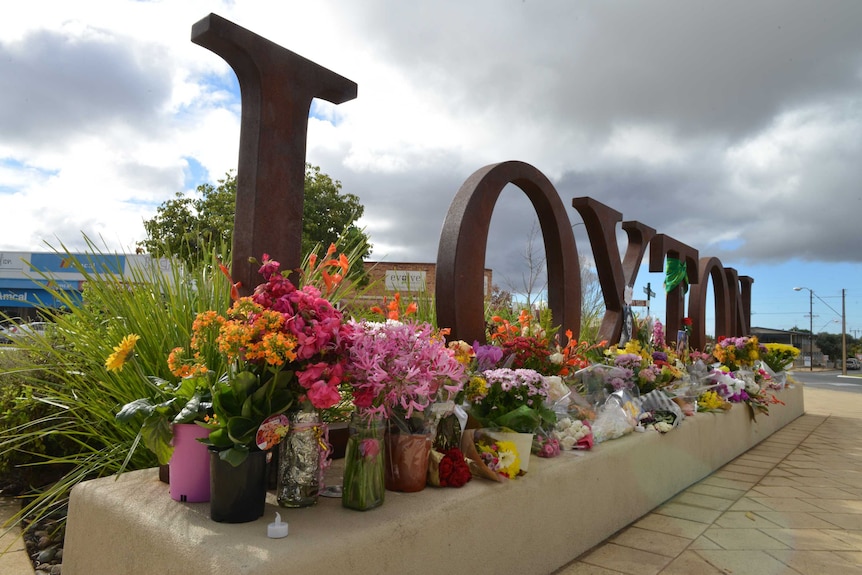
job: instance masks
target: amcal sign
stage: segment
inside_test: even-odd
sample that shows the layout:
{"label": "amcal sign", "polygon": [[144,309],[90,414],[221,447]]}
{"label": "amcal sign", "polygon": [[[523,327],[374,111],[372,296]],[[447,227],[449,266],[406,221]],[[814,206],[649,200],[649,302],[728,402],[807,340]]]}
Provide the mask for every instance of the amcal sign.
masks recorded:
{"label": "amcal sign", "polygon": [[[308,119],[312,99],[319,98],[339,104],[357,97],[357,84],[212,13],[192,26],[192,41],[223,57],[238,76],[242,102],[232,274],[248,295],[258,279],[256,268],[248,259],[267,252],[281,261],[286,269],[299,269]],[[514,184],[527,195],[538,215],[544,242],[548,271],[548,299],[555,325],[579,335],[581,295],[579,254],[565,206],[549,179],[533,166],[516,160],[482,167],[467,179],[455,196],[445,220],[438,250],[435,293],[438,325],[451,328],[450,338],[485,341],[483,285],[485,255],[492,210],[504,186]],[[679,284],[667,293],[665,326],[670,334],[679,330],[686,315],[692,318],[691,347],[702,348],[705,342],[706,279],[712,279],[716,312],[715,335],[738,336],[749,334],[752,279],[724,266],[717,258],[699,257],[698,250],[637,221],[622,221],[621,213],[591,198],[573,198],[572,204],[584,221],[590,238],[606,309],[600,332],[601,338],[617,342],[622,331],[625,287],[633,287],[648,247],[650,272],[662,272],[666,260],[680,262],[691,286],[688,314],[684,313],[686,283]],[[616,238],[616,227],[620,222],[629,242],[622,257]]]}

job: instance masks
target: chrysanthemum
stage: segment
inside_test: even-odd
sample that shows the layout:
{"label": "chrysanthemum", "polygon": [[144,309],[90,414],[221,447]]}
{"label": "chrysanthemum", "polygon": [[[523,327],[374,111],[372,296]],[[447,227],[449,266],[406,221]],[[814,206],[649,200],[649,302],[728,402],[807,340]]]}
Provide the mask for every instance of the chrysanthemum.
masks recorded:
{"label": "chrysanthemum", "polygon": [[129,334],[122,339],[119,345],[114,347],[113,351],[106,360],[105,367],[110,371],[122,371],[127,360],[131,355],[137,342],[141,338],[136,334]]}

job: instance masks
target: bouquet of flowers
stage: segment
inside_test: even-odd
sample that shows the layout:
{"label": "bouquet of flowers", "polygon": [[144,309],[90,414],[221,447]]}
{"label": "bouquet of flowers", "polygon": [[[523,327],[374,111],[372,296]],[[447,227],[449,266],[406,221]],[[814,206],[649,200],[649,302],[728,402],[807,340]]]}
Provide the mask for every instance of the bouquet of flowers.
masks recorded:
{"label": "bouquet of flowers", "polygon": [[758,383],[756,372],[740,371],[735,373],[728,371],[726,367],[713,371],[710,377],[715,383],[712,389],[723,399],[732,403],[745,402],[751,410],[752,420],[756,413],[769,414],[769,404],[781,404],[782,402]]}
{"label": "bouquet of flowers", "polygon": [[484,430],[469,429],[464,432],[462,439],[462,450],[468,461],[470,470],[473,475],[500,482],[517,477],[522,473],[522,457],[529,457],[529,447],[525,454],[521,452],[515,442],[500,439],[492,436]]}
{"label": "bouquet of flowers", "polygon": [[558,420],[552,433],[552,437],[558,440],[561,449],[566,450],[574,449],[583,450],[588,450],[592,448],[593,442],[592,430],[589,421],[583,421],[576,418],[567,417],[563,417]]}
{"label": "bouquet of flowers", "polygon": [[423,412],[436,401],[452,398],[461,391],[465,374],[465,366],[455,358],[455,352],[447,347],[442,334],[427,323],[405,323],[389,320],[383,323],[373,322],[350,322],[344,335],[347,354],[345,372],[352,387],[353,400],[357,409],[364,413],[379,413],[386,417],[399,414],[409,419],[417,412]]}
{"label": "bouquet of flowers", "polygon": [[[485,370],[502,365],[517,369],[532,369],[544,375],[553,375],[566,376],[589,365],[590,359],[597,356],[597,351],[605,345],[604,341],[594,345],[574,339],[570,329],[565,332],[567,344],[561,347],[556,337],[552,346],[547,330],[536,323],[531,314],[526,310],[521,310],[518,320],[518,325],[514,325],[499,316],[494,316],[490,319],[497,325],[490,335],[491,340],[499,350],[497,360],[492,363],[483,360],[488,357],[488,346],[483,346],[483,357],[480,361],[480,369]],[[480,352],[477,348],[477,359]]]}
{"label": "bouquet of flowers", "polygon": [[737,337],[729,338],[721,336],[715,344],[712,350],[712,354],[717,362],[725,366],[731,371],[737,371],[744,368],[751,368],[756,360],[760,359],[760,348],[756,336],[748,337]]}
{"label": "bouquet of flowers", "polygon": [[432,451],[428,472],[428,484],[443,487],[461,487],[471,480],[472,476],[464,454],[459,447],[452,447],[443,451]]}
{"label": "bouquet of flowers", "polygon": [[706,390],[697,398],[697,410],[701,412],[717,412],[726,411],[732,408],[730,403],[713,390]]}
{"label": "bouquet of flowers", "polygon": [[760,358],[773,372],[778,373],[787,370],[800,353],[799,349],[790,345],[777,343],[765,343]]}
{"label": "bouquet of flowers", "polygon": [[556,420],[554,412],[547,404],[549,385],[547,380],[539,373],[530,369],[519,369],[501,368],[486,371],[472,377],[466,387],[465,393],[470,414],[484,426],[504,428],[523,433],[533,433],[538,429],[550,429]]}
{"label": "bouquet of flowers", "polygon": [[[167,358],[173,374],[182,378],[206,378],[212,393],[212,415],[204,426],[211,430],[205,443],[219,450],[222,459],[237,466],[256,445],[256,435],[266,420],[305,403],[317,409],[330,408],[342,400],[338,390],[343,374],[343,355],[340,344],[344,327],[341,313],[311,284],[297,288],[279,269],[279,263],[264,255],[260,271],[265,281],[255,289],[253,297],[238,298],[224,316],[210,310],[197,315],[189,348],[175,348]],[[342,268],[346,262],[331,259],[321,265]],[[215,373],[209,365],[227,365],[223,373]],[[327,272],[327,289],[340,278],[334,278]]]}

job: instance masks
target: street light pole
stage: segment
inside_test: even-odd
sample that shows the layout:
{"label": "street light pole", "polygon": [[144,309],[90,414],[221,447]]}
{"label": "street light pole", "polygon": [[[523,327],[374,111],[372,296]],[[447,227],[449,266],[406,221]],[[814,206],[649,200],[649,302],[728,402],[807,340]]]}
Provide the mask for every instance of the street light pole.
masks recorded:
{"label": "street light pole", "polygon": [[800,291],[804,289],[809,291],[810,300],[809,313],[810,324],[809,335],[809,347],[810,369],[813,373],[813,301],[814,293],[812,289],[805,287],[793,287],[794,291]]}
{"label": "street light pole", "polygon": [[846,289],[842,289],[842,362],[842,375],[847,375],[847,366],[846,361],[847,361],[846,338],[846,304],[845,299],[846,293]]}

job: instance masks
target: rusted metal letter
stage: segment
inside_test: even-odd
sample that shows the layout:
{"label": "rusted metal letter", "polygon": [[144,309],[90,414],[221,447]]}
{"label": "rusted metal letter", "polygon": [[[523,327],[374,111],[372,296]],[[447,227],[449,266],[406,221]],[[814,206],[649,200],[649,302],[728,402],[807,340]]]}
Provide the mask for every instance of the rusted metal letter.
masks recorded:
{"label": "rusted metal letter", "polygon": [[[692,284],[689,296],[689,317],[693,320],[692,338],[689,345],[694,349],[704,350],[706,342],[705,338],[706,318],[707,278],[711,278],[713,286],[715,317],[715,336],[727,335],[733,335],[731,331],[731,298],[734,291],[729,286],[724,267],[719,259],[714,257],[705,257],[699,259],[699,272],[700,282]],[[704,329],[695,329],[695,326],[704,326]]]}
{"label": "rusted metal letter", "polygon": [[628,243],[625,255],[621,263],[616,234],[616,224],[622,220],[621,213],[589,197],[579,197],[572,200],[573,207],[577,209],[583,220],[590,240],[606,310],[596,339],[614,343],[619,341],[622,329],[623,318],[624,292],[626,286],[634,286],[640,264],[650,241],[656,233],[654,229],[636,221],[623,222],[622,227],[627,233]]}
{"label": "rusted metal letter", "polygon": [[[691,247],[665,234],[658,234],[651,240],[650,247],[649,272],[664,272],[664,259],[668,256],[685,262],[690,284],[699,283],[698,250]],[[666,294],[666,315],[665,328],[669,339],[681,329],[684,315],[685,292],[682,283]],[[704,325],[692,325],[692,337],[698,337],[705,338]],[[698,336],[695,336],[695,332],[700,332]]]}
{"label": "rusted metal letter", "polygon": [[451,327],[450,338],[468,341],[485,342],[483,274],[492,211],[503,188],[510,183],[519,187],[529,198],[538,216],[545,247],[548,272],[548,300],[555,326],[561,326],[561,334],[570,329],[576,338],[580,329],[581,284],[578,254],[566,209],[552,183],[537,168],[522,162],[510,161],[484,167],[472,174],[461,187],[451,204],[442,229],[436,268],[436,309],[438,325]]}
{"label": "rusted metal letter", "polygon": [[300,267],[303,217],[304,183],[308,116],[312,100],[317,97],[337,104],[356,98],[357,84],[215,14],[211,14],[192,26],[191,41],[221,56],[237,74],[241,92],[242,106],[232,270],[234,280],[241,282],[241,293],[247,296],[261,280],[248,257],[260,258],[264,252],[280,261],[284,270]]}
{"label": "rusted metal letter", "polygon": [[724,271],[730,291],[730,308],[729,312],[731,317],[730,333],[726,335],[737,336],[744,336],[750,334],[751,298],[751,287],[754,282],[754,278],[747,276],[739,276],[735,268],[724,268]]}

